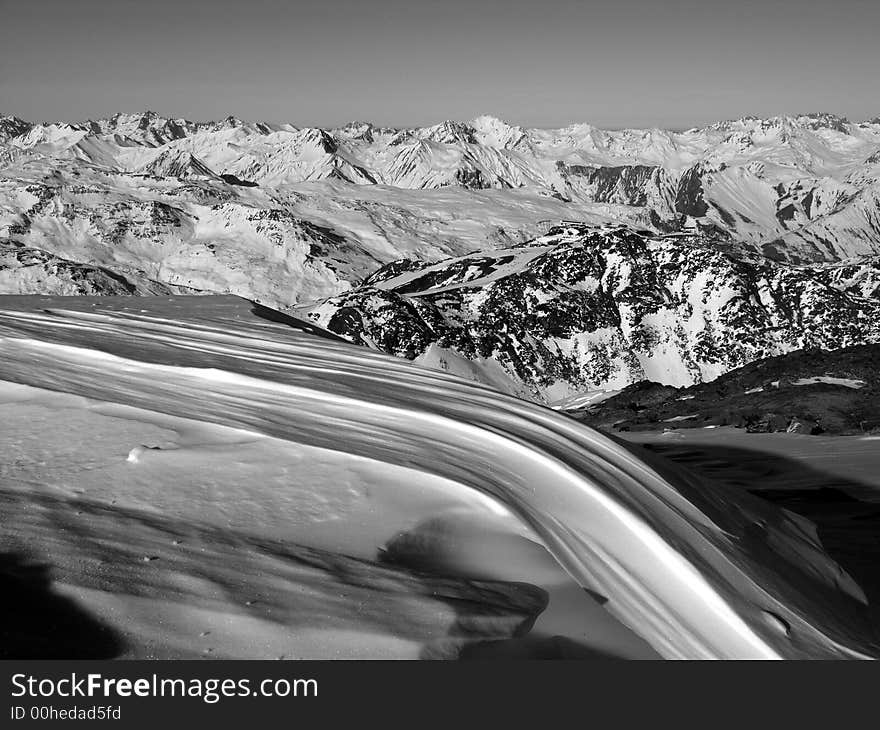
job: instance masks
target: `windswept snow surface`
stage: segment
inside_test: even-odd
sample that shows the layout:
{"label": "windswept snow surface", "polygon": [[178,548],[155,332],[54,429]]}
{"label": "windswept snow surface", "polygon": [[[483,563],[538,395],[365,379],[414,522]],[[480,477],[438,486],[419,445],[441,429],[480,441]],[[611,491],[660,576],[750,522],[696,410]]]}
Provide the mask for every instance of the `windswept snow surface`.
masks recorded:
{"label": "windswept snow surface", "polygon": [[[745,495],[714,490],[666,467],[643,462],[622,444],[555,412],[446,373],[425,368],[340,341],[307,324],[274,315],[275,322],[250,316],[248,303],[230,297],[166,298],[152,300],[76,300],[8,297],[0,303],[0,380],[242,431],[360,459],[376,472],[408,469],[421,478],[471,489],[519,517],[582,588],[608,599],[605,608],[667,658],[838,658],[874,655],[874,640],[861,621],[864,596],[851,579],[823,552],[810,523]],[[129,465],[147,452],[128,453]]]}

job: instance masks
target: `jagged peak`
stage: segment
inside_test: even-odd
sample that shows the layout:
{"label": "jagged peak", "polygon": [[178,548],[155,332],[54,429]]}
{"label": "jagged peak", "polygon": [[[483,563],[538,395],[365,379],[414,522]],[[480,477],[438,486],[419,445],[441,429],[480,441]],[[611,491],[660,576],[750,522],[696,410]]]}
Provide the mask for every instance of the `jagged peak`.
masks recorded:
{"label": "jagged peak", "polygon": [[117,112],[108,117],[97,120],[98,122],[105,121],[113,124],[117,124],[128,121],[137,121],[143,123],[148,123],[160,119],[166,120],[151,110],[148,109],[140,112]]}
{"label": "jagged peak", "polygon": [[[851,122],[845,117],[825,112],[812,112],[792,115],[777,115],[766,117],[749,115],[735,119],[721,121],[709,125],[704,129],[727,132],[736,129],[750,131],[771,131],[777,129],[788,131],[795,129],[808,129],[814,131],[821,129],[829,129],[846,134],[850,133]],[[696,127],[688,130],[688,133],[698,133],[702,128]]]}
{"label": "jagged peak", "polygon": [[476,143],[475,132],[474,128],[468,124],[463,122],[452,120],[446,120],[438,124],[422,129],[422,136],[433,141],[447,144],[461,142],[472,144]]}
{"label": "jagged peak", "polygon": [[359,120],[352,120],[347,122],[339,128],[342,131],[356,131],[364,129],[373,129],[374,125],[372,122]]}
{"label": "jagged peak", "polygon": [[29,125],[33,126],[34,122],[29,122],[23,119],[16,116],[0,115],[0,125],[19,125],[17,126]]}
{"label": "jagged peak", "polygon": [[412,140],[416,136],[412,130],[404,129],[396,132],[388,142],[389,146],[397,146],[405,144]]}
{"label": "jagged peak", "polygon": [[12,138],[25,134],[35,126],[35,124],[14,116],[0,116],[0,141],[5,141]]}
{"label": "jagged peak", "polygon": [[813,112],[809,113],[801,114],[795,117],[797,123],[815,130],[824,128],[840,132],[845,134],[849,134],[850,121],[845,117],[825,112]]}
{"label": "jagged peak", "polygon": [[372,122],[353,120],[334,130],[334,133],[351,140],[360,140],[368,142],[374,142],[374,132],[375,128]]}
{"label": "jagged peak", "polygon": [[326,154],[333,154],[339,149],[339,144],[335,137],[329,132],[323,129],[315,127],[310,127],[299,130],[300,138],[305,143],[314,145],[322,149]]}
{"label": "jagged peak", "polygon": [[192,176],[218,179],[218,175],[206,164],[200,159],[184,149],[169,148],[160,153],[156,158],[139,168],[136,173],[184,178]]}

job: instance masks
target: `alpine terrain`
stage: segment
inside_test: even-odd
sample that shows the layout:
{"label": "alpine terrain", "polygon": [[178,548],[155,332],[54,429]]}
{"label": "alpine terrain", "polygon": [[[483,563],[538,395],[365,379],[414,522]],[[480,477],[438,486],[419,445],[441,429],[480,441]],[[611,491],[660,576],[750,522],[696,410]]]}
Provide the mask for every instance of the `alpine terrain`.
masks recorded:
{"label": "alpine terrain", "polygon": [[[354,122],[332,130],[239,120],[194,122],[147,113],[76,122],[0,121],[0,482],[0,582],[10,597],[0,632],[0,656],[8,658],[867,658],[880,656],[874,458],[880,336],[880,119],[855,123],[829,114],[740,119],[687,130],[528,129],[490,117],[404,129]],[[725,425],[785,434],[738,435],[809,452],[798,470],[777,453],[748,451]],[[850,457],[813,471],[814,460],[845,448]]]}
{"label": "alpine terrain", "polygon": [[525,129],[488,116],[412,129],[384,128],[360,121],[330,130],[228,118],[218,122],[193,122],[145,113],[71,123],[0,118],[0,292],[25,294],[235,294],[282,310],[294,308],[346,339],[451,371],[542,402],[564,404],[588,391],[617,389],[645,378],[678,387],[703,382],[750,361],[808,347],[835,348],[876,341],[880,250],[880,118],[856,123],[830,114],[738,119],[687,130],[601,130],[583,123],[557,129]]}

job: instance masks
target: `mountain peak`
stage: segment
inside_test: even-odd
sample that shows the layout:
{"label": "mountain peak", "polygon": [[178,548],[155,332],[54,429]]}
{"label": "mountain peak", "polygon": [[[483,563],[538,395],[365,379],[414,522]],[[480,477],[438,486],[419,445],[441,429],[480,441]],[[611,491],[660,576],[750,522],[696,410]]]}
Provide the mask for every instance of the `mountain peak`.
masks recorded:
{"label": "mountain peak", "polygon": [[346,124],[334,131],[343,137],[353,140],[359,140],[373,143],[374,139],[373,133],[375,128],[371,122],[354,120],[346,123]]}
{"label": "mountain peak", "polygon": [[27,133],[34,125],[31,123],[14,116],[0,116],[0,142],[4,142],[9,139]]}
{"label": "mountain peak", "polygon": [[823,129],[828,129],[846,134],[850,133],[850,123],[847,118],[826,112],[813,112],[796,116],[797,122],[814,130]]}
{"label": "mountain peak", "polygon": [[474,128],[467,124],[459,121],[450,120],[446,120],[438,124],[424,129],[422,134],[425,138],[435,142],[449,144],[463,143],[472,144],[476,143]]}
{"label": "mountain peak", "polygon": [[474,135],[480,143],[499,148],[513,148],[527,136],[525,130],[519,126],[514,126],[499,118],[485,114],[477,117],[471,121],[470,126],[474,131]]}

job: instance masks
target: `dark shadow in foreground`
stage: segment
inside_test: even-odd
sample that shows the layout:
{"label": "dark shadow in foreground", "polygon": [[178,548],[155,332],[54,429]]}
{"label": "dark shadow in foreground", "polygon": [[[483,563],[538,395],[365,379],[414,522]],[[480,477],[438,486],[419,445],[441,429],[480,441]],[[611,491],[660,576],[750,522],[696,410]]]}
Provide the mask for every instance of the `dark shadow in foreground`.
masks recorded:
{"label": "dark shadow in foreground", "polygon": [[[762,451],[690,442],[686,443],[646,443],[643,447],[729,489],[746,491],[809,519],[817,525],[819,537],[826,551],[860,586],[868,599],[871,621],[876,631],[880,628],[880,504],[866,501],[858,497],[875,490],[860,482],[821,472],[798,460]],[[759,483],[763,488],[753,488]]]}
{"label": "dark shadow in foreground", "polygon": [[[506,581],[497,583],[511,593],[507,600],[518,601],[519,610],[512,613],[480,616],[475,620],[461,603],[447,602],[456,611],[457,619],[447,636],[425,645],[419,657],[423,659],[464,660],[602,660],[623,658],[567,636],[557,635],[535,635],[531,633],[538,617],[548,607],[549,595],[544,589],[530,583]],[[430,519],[393,538],[380,553],[380,560],[428,576],[455,576],[462,568],[447,562],[448,554],[464,549],[468,539],[466,529],[463,538],[441,520]],[[506,553],[511,561],[523,556],[523,547],[516,548],[514,541],[531,544],[536,551],[546,552],[542,546],[515,536],[508,536],[488,530],[482,535],[483,547],[495,539],[498,555]],[[608,599],[592,591],[582,589],[598,604],[603,605]]]}
{"label": "dark shadow in foreground", "polygon": [[119,655],[124,647],[121,639],[110,629],[83,611],[72,601],[52,591],[48,566],[27,561],[23,556],[13,553],[1,553],[0,558],[0,594],[3,598],[0,609],[0,659],[110,659]]}

